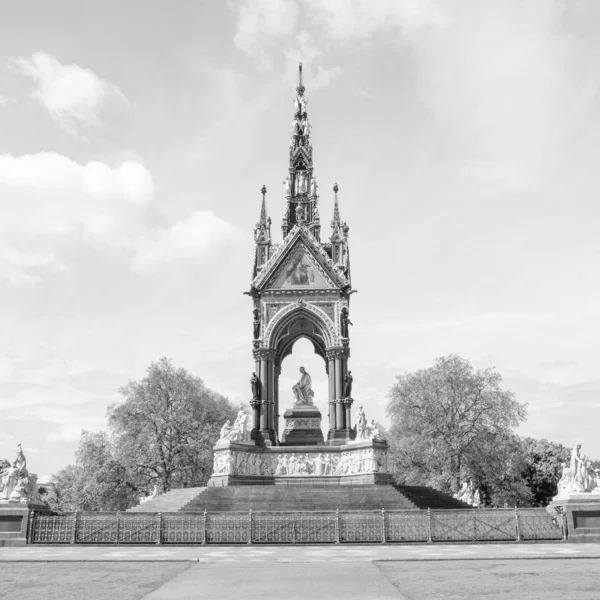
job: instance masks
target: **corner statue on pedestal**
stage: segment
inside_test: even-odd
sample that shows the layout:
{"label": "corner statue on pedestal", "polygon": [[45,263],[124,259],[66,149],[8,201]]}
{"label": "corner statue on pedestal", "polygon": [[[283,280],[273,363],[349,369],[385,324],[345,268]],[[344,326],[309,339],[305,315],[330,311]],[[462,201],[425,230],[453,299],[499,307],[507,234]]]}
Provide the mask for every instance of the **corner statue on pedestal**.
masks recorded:
{"label": "corner statue on pedestal", "polygon": [[296,405],[302,405],[313,406],[313,401],[314,393],[311,387],[312,382],[310,374],[302,367],[299,368],[301,374],[302,374],[299,382],[295,384],[292,388],[294,395]]}
{"label": "corner statue on pedestal", "polygon": [[591,462],[586,456],[581,454],[581,444],[575,444],[572,451],[570,464],[562,463],[562,475],[557,485],[557,494],[552,500],[563,499],[573,495],[589,494],[600,495],[600,469],[593,469]]}

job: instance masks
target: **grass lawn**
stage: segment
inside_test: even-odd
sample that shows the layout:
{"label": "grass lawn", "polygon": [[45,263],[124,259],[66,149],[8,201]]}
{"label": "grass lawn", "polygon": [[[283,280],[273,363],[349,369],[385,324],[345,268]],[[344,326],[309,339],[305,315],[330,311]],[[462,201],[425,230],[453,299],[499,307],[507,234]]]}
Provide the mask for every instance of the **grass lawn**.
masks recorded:
{"label": "grass lawn", "polygon": [[578,600],[600,600],[600,559],[528,559],[524,560],[438,561],[408,562],[376,562],[378,568],[407,600],[427,600],[431,599],[450,600],[562,600],[572,598]]}
{"label": "grass lawn", "polygon": [[198,563],[192,562],[45,562],[10,563],[1,563],[2,581],[0,597],[27,600],[138,600],[166,582]]}

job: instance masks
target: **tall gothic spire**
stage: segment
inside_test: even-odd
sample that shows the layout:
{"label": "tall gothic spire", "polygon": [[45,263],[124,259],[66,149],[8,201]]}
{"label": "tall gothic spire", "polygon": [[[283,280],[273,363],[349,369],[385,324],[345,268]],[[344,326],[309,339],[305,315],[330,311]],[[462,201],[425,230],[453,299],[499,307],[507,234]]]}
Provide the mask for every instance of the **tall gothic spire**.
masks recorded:
{"label": "tall gothic spire", "polygon": [[312,157],[311,128],[306,109],[307,102],[304,97],[305,88],[302,77],[302,63],[299,63],[298,76],[298,84],[296,88],[296,96],[294,100],[294,118],[291,128],[291,135],[289,147],[289,174],[284,183],[285,185],[287,203],[282,225],[284,238],[294,225],[306,226],[319,241],[320,237],[320,222],[317,204],[318,200],[316,179],[313,174],[313,161]]}

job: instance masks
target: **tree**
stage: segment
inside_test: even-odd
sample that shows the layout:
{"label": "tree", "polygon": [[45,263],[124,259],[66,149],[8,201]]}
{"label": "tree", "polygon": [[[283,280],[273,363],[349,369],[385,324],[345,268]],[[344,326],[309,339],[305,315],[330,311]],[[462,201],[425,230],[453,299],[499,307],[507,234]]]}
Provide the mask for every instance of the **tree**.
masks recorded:
{"label": "tree", "polygon": [[564,445],[543,439],[539,440],[531,438],[521,438],[521,451],[525,464],[522,472],[522,476],[531,492],[533,506],[547,506],[550,501],[557,493],[557,485],[562,473],[561,463],[570,463],[571,450]]}
{"label": "tree", "polygon": [[[401,483],[426,484],[446,492],[457,492],[462,481],[472,477],[476,483],[488,485],[488,501],[493,504],[502,503],[501,496],[524,500],[524,487],[506,494],[509,481],[518,482],[518,465],[514,464],[510,449],[514,442],[512,430],[526,419],[526,405],[516,401],[513,393],[501,388],[502,377],[492,368],[476,370],[467,361],[456,354],[436,359],[432,367],[398,377],[388,396],[387,413],[392,423],[390,434],[390,465]],[[507,472],[512,473],[506,481]]]}
{"label": "tree", "polygon": [[192,487],[206,481],[212,472],[213,447],[219,436],[220,428],[226,419],[235,419],[237,410],[227,399],[205,387],[203,381],[181,368],[176,369],[168,359],[164,358],[149,366],[146,378],[139,382],[131,381],[120,390],[125,402],[109,407],[108,414],[109,427],[113,437],[117,460],[125,466],[131,478],[140,488],[158,485],[161,491],[168,491],[173,488]]}
{"label": "tree", "polygon": [[54,475],[52,479],[55,494],[49,495],[48,501],[55,510],[64,511],[85,510],[89,511],[102,510],[124,510],[134,504],[139,493],[138,488],[128,475],[126,468],[115,457],[115,449],[107,433],[83,431],[76,454],[76,464],[68,466]]}

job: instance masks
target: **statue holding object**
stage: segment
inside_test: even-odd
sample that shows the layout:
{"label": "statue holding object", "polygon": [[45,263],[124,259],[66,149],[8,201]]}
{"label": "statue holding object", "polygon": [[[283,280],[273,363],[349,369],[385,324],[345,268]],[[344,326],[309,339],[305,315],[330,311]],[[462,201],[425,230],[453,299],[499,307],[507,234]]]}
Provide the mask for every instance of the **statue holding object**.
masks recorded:
{"label": "statue holding object", "polygon": [[341,323],[341,333],[342,337],[349,337],[349,331],[348,326],[353,324],[349,318],[349,313],[347,307],[343,307],[341,311],[341,317],[340,315]]}
{"label": "statue holding object", "polygon": [[253,324],[253,335],[255,340],[259,338],[260,336],[260,313],[258,308],[254,308],[256,309],[253,309],[253,317],[254,315]]}
{"label": "statue holding object", "polygon": [[261,398],[261,383],[258,377],[255,372],[253,372],[250,380],[252,393],[252,401],[259,401]]}
{"label": "statue holding object", "polygon": [[343,397],[344,399],[349,398],[351,398],[352,389],[353,381],[353,376],[351,375],[351,371],[348,371],[348,372],[344,379],[344,386]]}

